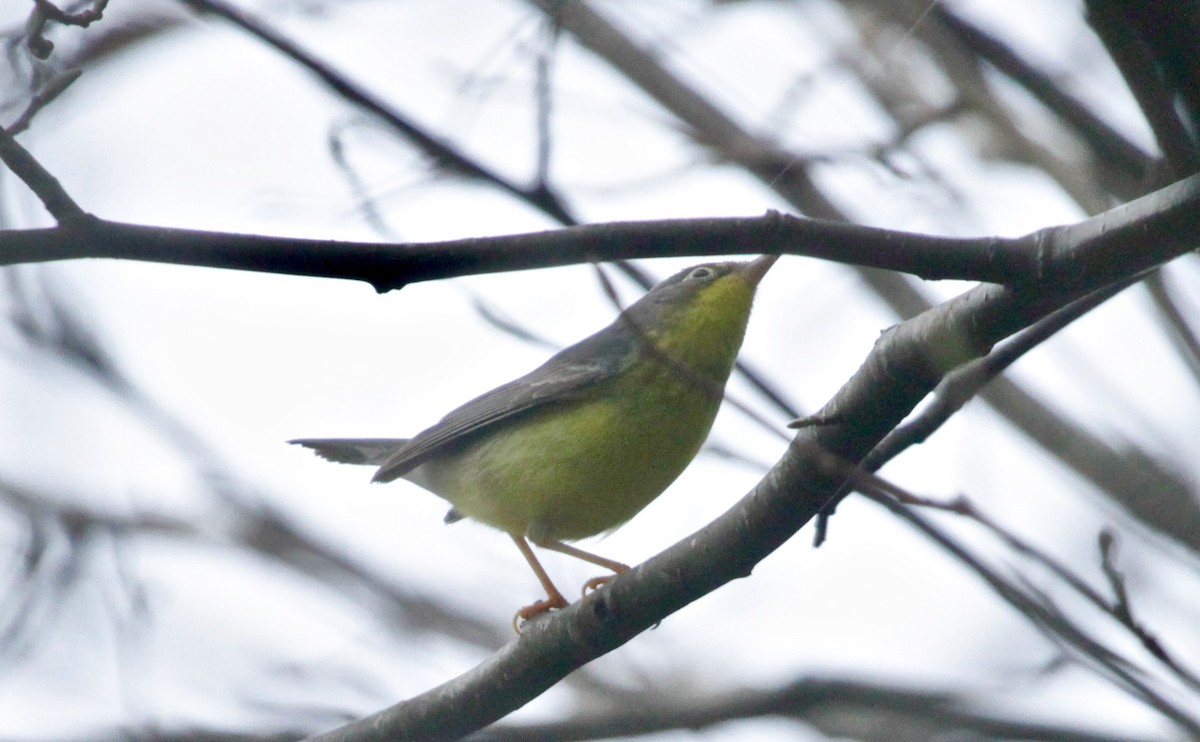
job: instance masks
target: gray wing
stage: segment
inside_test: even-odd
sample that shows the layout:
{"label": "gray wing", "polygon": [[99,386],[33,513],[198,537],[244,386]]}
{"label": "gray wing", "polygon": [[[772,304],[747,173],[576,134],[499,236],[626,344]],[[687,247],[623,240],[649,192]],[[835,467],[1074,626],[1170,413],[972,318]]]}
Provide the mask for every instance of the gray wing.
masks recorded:
{"label": "gray wing", "polygon": [[568,347],[528,374],[482,395],[452,411],[436,424],[418,435],[388,458],[374,476],[372,481],[385,482],[399,478],[441,451],[461,443],[498,423],[546,406],[576,399],[598,384],[614,377],[626,368],[634,356],[636,339],[632,331],[620,321],[575,345]]}

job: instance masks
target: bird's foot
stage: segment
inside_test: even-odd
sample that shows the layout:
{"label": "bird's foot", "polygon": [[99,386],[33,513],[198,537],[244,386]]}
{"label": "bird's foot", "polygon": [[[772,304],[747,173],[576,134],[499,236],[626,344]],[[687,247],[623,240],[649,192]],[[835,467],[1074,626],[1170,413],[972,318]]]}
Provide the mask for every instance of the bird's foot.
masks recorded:
{"label": "bird's foot", "polygon": [[583,584],[582,591],[582,595],[585,597],[605,584],[613,579],[616,575],[615,574],[605,576],[595,577],[588,580]]}
{"label": "bird's foot", "polygon": [[620,569],[614,569],[614,574],[591,578],[584,583],[582,589],[582,595],[585,597],[606,584],[620,574],[629,571],[630,567],[619,564],[614,565],[622,568]]}
{"label": "bird's foot", "polygon": [[514,616],[512,624],[515,632],[520,634],[524,624],[535,617],[548,612],[566,607],[570,603],[560,594],[555,594],[546,599],[537,601],[518,610]]}

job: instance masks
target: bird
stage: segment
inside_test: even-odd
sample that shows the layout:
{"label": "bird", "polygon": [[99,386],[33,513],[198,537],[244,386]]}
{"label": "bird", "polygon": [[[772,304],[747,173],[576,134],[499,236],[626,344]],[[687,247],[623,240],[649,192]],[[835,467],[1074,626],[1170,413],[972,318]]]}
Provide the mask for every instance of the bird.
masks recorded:
{"label": "bird", "polygon": [[766,254],[751,261],[707,263],[686,268],[661,281],[602,330],[556,353],[538,368],[467,402],[412,438],[299,438],[288,441],[333,462],[377,466],[372,483],[405,479],[448,501],[447,524],[467,517],[509,534],[548,596],[518,610],[513,620],[518,632],[522,621],[569,604],[541,564],[529,543],[589,562],[612,573],[586,581],[585,595],[631,567],[566,543],[616,530],[662,493],[688,467],[709,434],[744,337],[757,287],[779,256]]}

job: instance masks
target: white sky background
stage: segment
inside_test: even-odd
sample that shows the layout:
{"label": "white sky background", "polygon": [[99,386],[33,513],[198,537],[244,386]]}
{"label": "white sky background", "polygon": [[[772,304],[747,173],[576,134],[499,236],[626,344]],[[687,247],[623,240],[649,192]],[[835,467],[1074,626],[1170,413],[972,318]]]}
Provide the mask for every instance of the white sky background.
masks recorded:
{"label": "white sky background", "polygon": [[[370,469],[334,466],[282,442],[297,436],[410,436],[456,405],[539,364],[548,352],[494,331],[470,307],[474,293],[557,344],[573,342],[612,320],[613,311],[588,268],[577,267],[419,284],[379,297],[365,284],[94,260],[47,267],[45,279],[85,309],[137,384],[197,431],[271,506],[397,583],[437,593],[501,628],[540,588],[507,537],[474,524],[440,525],[445,503],[411,485],[368,486]],[[146,538],[127,544],[118,558],[98,544],[93,589],[74,590],[68,604],[44,608],[47,634],[17,665],[0,671],[0,739],[58,739],[117,724],[265,729],[311,706],[315,728],[376,709],[461,673],[485,657],[483,650],[398,635],[368,609],[218,544]],[[814,552],[808,528],[756,569],[590,667],[612,683],[678,685],[700,695],[812,675],[910,681],[925,688],[979,691],[991,705],[1132,734],[1162,734],[1157,717],[1079,669],[1040,674],[1057,653],[974,577],[873,505],[849,500],[832,521],[832,541]],[[348,239],[375,239],[327,152],[328,131],[358,116],[293,65],[222,21],[192,19],[110,64],[95,66],[22,139],[85,209],[107,218],[147,224]],[[541,39],[537,16],[522,3],[412,0],[334,4],[308,15],[269,4],[271,23],[353,78],[517,181],[532,173],[531,54]],[[931,497],[967,493],[990,514],[1101,582],[1092,556],[1101,527],[1123,526],[1121,557],[1144,618],[1181,658],[1197,657],[1196,572],[1165,566],[1164,552],[1021,439],[979,405],[972,405],[929,442],[884,470],[894,482]],[[7,481],[37,482],[91,507],[118,512],[160,512],[201,523],[223,516],[188,459],[141,419],[70,369],[49,370],[5,353],[0,364],[0,469]],[[758,214],[782,204],[737,169],[709,166],[666,122],[670,117],[566,42],[557,56],[553,177],[583,221]],[[666,45],[677,68],[754,129],[763,129],[795,76],[832,65],[830,44],[853,44],[853,35],[823,3],[747,3],[716,11],[688,2],[605,4],[615,17]],[[1100,431],[1185,452],[1200,435],[1200,398],[1148,325],[1141,295],[1122,296],[1020,363],[1015,375]],[[810,412],[849,376],[893,318],[868,299],[850,270],[794,257],[782,260],[763,282],[743,354]],[[932,188],[898,180],[868,163],[839,163],[826,174],[857,216],[877,226],[935,232],[1015,234],[1082,216],[1053,185],[1021,168],[981,161],[949,130],[923,135],[913,148],[961,189],[965,207],[955,210]],[[408,145],[362,121],[349,138],[349,154],[400,239],[430,240],[551,228],[545,217],[485,187],[434,179]],[[1104,60],[1071,2],[954,3],[1063,71],[1079,94],[1104,98],[1107,116],[1145,141],[1124,89]],[[626,528],[584,547],[635,564],[684,537],[733,504],[763,471],[703,455],[676,484]],[[799,152],[846,150],[888,135],[846,79],[830,75],[800,98],[781,136]],[[767,465],[780,457],[783,444],[726,410],[713,439]],[[732,725],[686,739],[797,739],[797,726],[773,723]],[[36,203],[6,177],[4,204],[27,227],[47,224]],[[547,566],[564,591],[573,592],[595,569],[547,554]],[[121,569],[144,592],[149,618],[138,618],[110,576]],[[568,709],[572,692],[559,688],[520,712],[527,719]],[[21,523],[0,519],[0,564],[19,557]],[[985,554],[1003,554],[977,527],[940,520]],[[110,14],[178,11],[170,2],[113,3]],[[1089,624],[1120,648],[1132,645],[1100,619]],[[696,260],[646,262],[659,277]],[[121,621],[135,626],[137,646],[122,646]],[[926,286],[930,296],[951,296],[963,285]]]}

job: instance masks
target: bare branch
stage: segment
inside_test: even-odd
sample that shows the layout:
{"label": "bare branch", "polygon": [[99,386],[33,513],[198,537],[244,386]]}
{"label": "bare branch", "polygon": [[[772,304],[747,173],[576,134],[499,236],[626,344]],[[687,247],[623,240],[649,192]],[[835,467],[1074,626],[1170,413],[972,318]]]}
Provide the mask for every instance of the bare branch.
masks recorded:
{"label": "bare branch", "polygon": [[93,0],[91,8],[75,13],[70,13],[61,9],[48,0],[34,0],[34,8],[27,23],[28,38],[27,43],[31,53],[38,59],[47,59],[53,51],[54,45],[44,35],[47,24],[51,22],[85,28],[94,22],[101,20],[109,0]]}
{"label": "bare branch", "polygon": [[8,133],[13,136],[23,132],[28,128],[34,115],[44,108],[62,93],[82,75],[82,71],[78,69],[71,69],[55,76],[47,82],[43,89],[33,96],[26,108],[8,128]]}
{"label": "bare branch", "polygon": [[924,442],[988,384],[1008,369],[1012,364],[1077,319],[1135,283],[1135,279],[1124,281],[1080,298],[1039,321],[987,356],[967,364],[947,375],[935,390],[935,400],[916,417],[895,429],[872,452],[864,462],[864,469],[873,473],[911,446]]}
{"label": "bare branch", "polygon": [[[110,222],[87,216],[53,229],[0,232],[0,264],[105,257],[367,281],[381,292],[417,282],[463,275],[641,257],[766,253],[803,255],[918,274],[926,278],[960,278],[1039,287],[1057,292],[1120,280],[1148,270],[1197,247],[1195,235],[1200,234],[1200,174],[1184,180],[1079,224],[1047,228],[1019,238],[958,238],[918,235],[835,222],[805,219],[769,212],[762,217],[665,220],[580,226],[556,231],[418,244],[359,243],[232,234],[139,226]],[[33,171],[32,182],[45,189],[48,176],[19,144],[10,166]]]}
{"label": "bare branch", "polygon": [[56,178],[47,171],[41,165],[4,127],[0,127],[0,160],[36,194],[47,210],[61,225],[78,221],[85,216],[84,212],[67,193]]}

